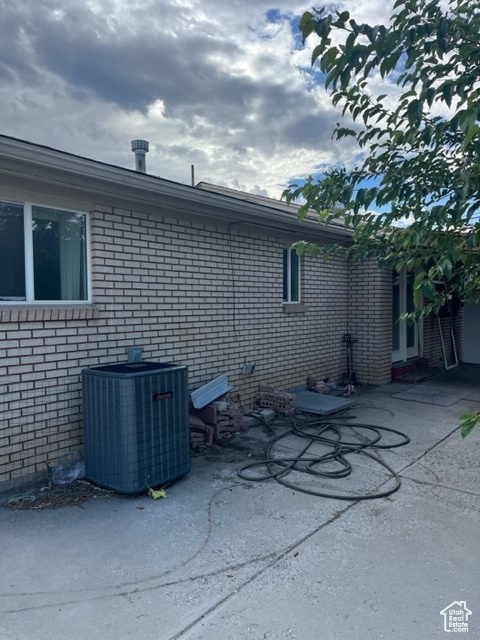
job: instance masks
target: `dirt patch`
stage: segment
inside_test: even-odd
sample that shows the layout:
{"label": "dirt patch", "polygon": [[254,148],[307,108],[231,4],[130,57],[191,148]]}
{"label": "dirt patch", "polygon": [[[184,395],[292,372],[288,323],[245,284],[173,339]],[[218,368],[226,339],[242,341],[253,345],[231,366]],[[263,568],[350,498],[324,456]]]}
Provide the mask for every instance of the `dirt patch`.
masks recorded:
{"label": "dirt patch", "polygon": [[255,443],[256,446],[252,447],[229,443],[229,446],[213,445],[205,453],[205,458],[210,462],[217,462],[236,463],[247,462],[252,459],[263,459],[264,455],[262,446]]}
{"label": "dirt patch", "polygon": [[257,438],[251,437],[243,433],[219,439],[211,445],[193,449],[192,455],[198,457],[203,457],[209,462],[239,463],[243,462],[247,462],[253,459],[263,459],[264,455],[264,443]]}
{"label": "dirt patch", "polygon": [[[130,496],[99,487],[84,479],[80,479],[68,484],[51,484],[33,488],[26,488],[0,503],[0,506],[12,510],[36,510],[57,509],[65,507],[77,506],[81,507],[87,500],[103,498],[117,498],[128,499]],[[245,464],[255,460],[262,460],[264,456],[264,441],[244,433],[232,435],[228,434],[224,438],[209,446],[196,447],[192,451],[192,456],[205,458],[208,462],[217,463]],[[263,427],[264,434],[271,438],[272,432],[270,427]]]}
{"label": "dirt patch", "polygon": [[13,510],[35,510],[56,509],[71,506],[80,506],[88,500],[102,498],[114,498],[123,497],[115,491],[101,488],[96,486],[85,480],[79,480],[67,485],[56,485],[44,486],[24,491],[6,500],[1,506]]}

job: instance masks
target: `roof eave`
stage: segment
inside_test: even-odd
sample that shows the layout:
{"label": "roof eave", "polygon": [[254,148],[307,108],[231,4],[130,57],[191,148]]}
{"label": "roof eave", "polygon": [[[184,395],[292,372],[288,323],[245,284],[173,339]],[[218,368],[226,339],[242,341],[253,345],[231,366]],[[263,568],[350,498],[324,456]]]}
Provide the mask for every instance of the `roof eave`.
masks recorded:
{"label": "roof eave", "polygon": [[232,224],[251,226],[293,234],[298,237],[306,236],[315,241],[348,243],[351,239],[350,231],[340,226],[321,226],[316,221],[307,219],[301,224],[294,214],[243,199],[200,189],[154,176],[115,166],[4,136],[0,136],[0,171],[84,191],[90,191],[107,196],[115,195],[137,203],[149,203],[165,211],[176,212],[223,221]]}

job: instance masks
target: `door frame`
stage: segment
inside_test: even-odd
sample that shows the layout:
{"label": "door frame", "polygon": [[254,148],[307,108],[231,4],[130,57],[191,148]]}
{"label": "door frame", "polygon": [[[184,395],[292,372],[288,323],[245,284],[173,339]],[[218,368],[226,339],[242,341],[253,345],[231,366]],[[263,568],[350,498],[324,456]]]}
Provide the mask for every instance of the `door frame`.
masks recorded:
{"label": "door frame", "polygon": [[[394,270],[392,273],[392,363],[402,362],[419,356],[421,352],[421,344],[423,332],[422,329],[422,322],[409,325],[405,322],[393,318],[393,281],[396,273]],[[409,291],[407,280],[410,276],[412,278],[416,275],[413,273],[407,274],[406,268],[398,272],[399,284],[399,316],[408,311],[408,307],[413,305],[413,291]],[[398,329],[398,340],[399,348],[393,351],[393,331]],[[409,329],[414,331],[413,339],[414,345],[409,347],[408,344],[407,336]],[[408,299],[409,294],[411,296],[409,301]]]}

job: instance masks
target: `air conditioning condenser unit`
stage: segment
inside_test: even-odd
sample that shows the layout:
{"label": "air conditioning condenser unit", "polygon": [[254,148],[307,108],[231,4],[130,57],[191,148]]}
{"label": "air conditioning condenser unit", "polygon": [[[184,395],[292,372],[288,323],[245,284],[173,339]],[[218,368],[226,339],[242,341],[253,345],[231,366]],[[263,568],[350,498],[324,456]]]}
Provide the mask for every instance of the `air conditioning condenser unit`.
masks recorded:
{"label": "air conditioning condenser unit", "polygon": [[106,365],[82,370],[85,452],[85,473],[87,480],[122,493],[134,494],[170,481],[188,473],[190,469],[190,435],[188,401],[188,374],[186,366],[173,364],[142,361]]}

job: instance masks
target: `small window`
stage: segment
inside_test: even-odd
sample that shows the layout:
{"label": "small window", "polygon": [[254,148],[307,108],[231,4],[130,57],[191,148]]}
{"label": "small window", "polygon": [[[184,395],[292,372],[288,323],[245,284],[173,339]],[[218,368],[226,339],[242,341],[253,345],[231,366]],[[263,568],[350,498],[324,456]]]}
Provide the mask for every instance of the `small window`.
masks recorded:
{"label": "small window", "polygon": [[25,204],[11,204],[0,201],[0,301],[22,301],[26,302],[47,301],[88,301],[87,244],[87,214]]}
{"label": "small window", "polygon": [[300,259],[295,249],[291,248],[288,248],[283,250],[283,299],[284,303],[300,303]]}

